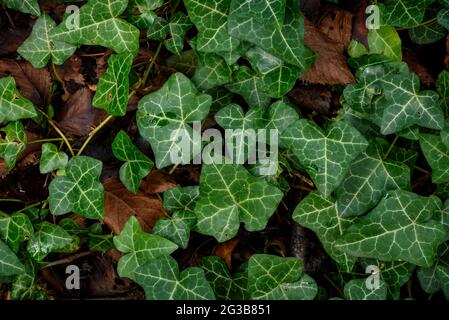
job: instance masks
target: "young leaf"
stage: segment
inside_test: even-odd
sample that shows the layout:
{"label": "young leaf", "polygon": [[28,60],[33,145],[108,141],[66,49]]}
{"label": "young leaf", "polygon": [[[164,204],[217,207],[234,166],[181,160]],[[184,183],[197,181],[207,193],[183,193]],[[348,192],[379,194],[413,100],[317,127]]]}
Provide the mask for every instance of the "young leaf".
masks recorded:
{"label": "young leaf", "polygon": [[414,27],[418,25],[422,22],[427,7],[435,1],[433,0],[398,0],[396,1],[390,1],[386,3],[383,13],[383,17],[385,20],[386,24],[396,27],[409,28]]}
{"label": "young leaf", "polygon": [[126,162],[120,169],[120,179],[127,189],[134,193],[136,193],[141,183],[142,179],[148,175],[153,166],[153,162],[134,145],[128,135],[124,131],[120,131],[115,138],[112,144],[112,150],[115,157],[120,160]]}
{"label": "young leaf", "polygon": [[344,295],[346,300],[386,300],[387,296],[387,287],[384,281],[380,280],[378,288],[374,288],[372,289],[367,287],[366,283],[366,279],[354,279],[347,282],[344,288]]}
{"label": "young leaf", "polygon": [[336,243],[337,248],[356,257],[362,257],[375,258],[387,261],[395,261],[402,260],[424,267],[432,265],[436,255],[438,246],[444,241],[447,235],[444,227],[438,222],[433,219],[434,213],[442,207],[441,200],[434,196],[426,198],[407,191],[397,190],[388,193],[386,197],[366,216],[359,219],[352,225]]}
{"label": "young leaf", "polygon": [[79,25],[72,15],[68,16],[62,23],[51,31],[50,34],[54,41],[62,41],[77,45],[98,45],[110,48],[119,53],[128,52],[134,55],[137,54],[139,47],[139,30],[135,27],[119,17],[124,12],[128,5],[128,1],[118,0],[90,0],[75,14],[79,15]]}
{"label": "young leaf", "polygon": [[34,260],[41,261],[50,253],[68,253],[76,251],[79,247],[80,239],[76,236],[71,235],[61,227],[48,222],[42,222],[36,226],[36,231],[31,236],[27,246],[27,251]]}
{"label": "young leaf", "polygon": [[148,29],[153,23],[157,16],[157,14],[153,11],[163,6],[164,2],[163,0],[130,0],[128,7],[128,18],[129,22],[141,29]]}
{"label": "young leaf", "polygon": [[[150,27],[147,36],[150,40],[163,41],[166,48],[171,52],[175,54],[180,55],[183,49],[184,45],[184,41],[185,35],[193,25],[190,22],[188,17],[181,12],[176,12],[169,21],[167,21],[160,17],[156,17],[153,23]],[[167,36],[169,38],[166,40]]]}
{"label": "young leaf", "polygon": [[0,241],[0,277],[7,277],[17,275],[25,272],[25,268],[21,261],[17,257],[5,243],[1,239]]}
{"label": "young leaf", "polygon": [[204,52],[229,52],[234,50],[239,46],[240,41],[231,37],[228,33],[228,15],[231,2],[227,0],[185,0],[184,2],[190,18],[198,30],[197,43],[196,50]]}
{"label": "young leaf", "polygon": [[28,239],[33,232],[33,227],[29,218],[25,214],[21,213],[14,213],[10,215],[0,211],[0,239],[6,242],[13,251],[17,253],[19,249],[20,244],[24,241]]}
{"label": "young leaf", "polygon": [[335,248],[335,241],[342,236],[344,231],[353,223],[354,219],[341,217],[337,211],[335,203],[332,198],[326,199],[318,192],[311,192],[296,208],[293,214],[293,220],[299,224],[314,231],[323,245],[327,253],[331,256],[333,260],[337,262],[341,269],[346,272],[351,272],[356,261],[356,258],[341,251]]}
{"label": "young leaf", "polygon": [[67,154],[63,152],[59,152],[57,147],[53,144],[49,143],[42,144],[42,152],[40,161],[39,165],[40,173],[43,174],[49,173],[56,170],[65,168],[68,162],[68,158]]}
{"label": "young leaf", "polygon": [[222,57],[216,54],[212,53],[205,53],[197,51],[196,54],[198,58],[198,65],[193,76],[192,80],[199,89],[207,90],[227,84],[232,82],[232,73],[231,69],[226,62]]}
{"label": "young leaf", "polygon": [[[179,137],[191,147],[187,155],[183,154],[183,160],[189,161],[195,156],[192,151],[200,148],[197,139],[193,140],[193,128],[189,125],[196,121],[201,121],[208,115],[212,100],[209,95],[199,93],[198,91],[189,79],[181,73],[174,73],[158,91],[149,94],[140,100],[136,117],[140,134],[149,141],[155,155],[157,167],[162,168],[174,164],[171,156],[178,147],[178,141]],[[173,138],[173,134],[178,135]]]}
{"label": "young leaf", "polygon": [[394,60],[402,61],[402,52],[401,39],[395,28],[387,25],[382,25],[379,29],[375,29],[369,30],[368,35],[368,41],[370,53],[375,54],[382,54]]}
{"label": "young leaf", "polygon": [[245,223],[245,228],[249,231],[256,231],[264,229],[269,219],[274,212],[283,197],[283,193],[278,188],[271,185],[262,178],[257,178],[251,175],[244,167],[239,165],[219,164],[214,164],[203,165],[200,183],[200,195],[195,208],[195,213],[197,216],[197,230],[201,233],[215,237],[220,243],[233,238],[237,233],[241,222]]}
{"label": "young leaf", "polygon": [[20,55],[31,63],[36,68],[44,68],[51,59],[54,64],[59,65],[63,64],[76,50],[76,46],[62,41],[54,40],[50,33],[53,28],[56,27],[56,22],[47,14],[45,13],[34,23],[33,30],[30,36],[17,50]]}
{"label": "young leaf", "polygon": [[25,13],[31,14],[35,16],[40,16],[40,10],[38,2],[38,0],[0,0],[0,3],[4,4],[6,7]]}
{"label": "young leaf", "polygon": [[153,234],[158,235],[167,239],[177,244],[180,248],[185,249],[187,248],[190,237],[190,229],[194,226],[196,219],[195,214],[191,212],[177,211],[169,218],[161,217],[156,223],[153,228]]}
{"label": "young leaf", "polygon": [[248,263],[248,290],[251,295],[252,299],[261,300],[312,300],[316,295],[318,290],[317,285],[311,277],[302,273],[302,265],[300,260],[295,258],[287,258],[263,254],[256,254],[251,257]]}
{"label": "young leaf", "polygon": [[446,183],[449,182],[449,151],[448,147],[444,144],[440,136],[429,134],[421,134],[420,141],[421,149],[427,161],[432,169],[432,182],[436,184]]}
{"label": "young leaf", "polygon": [[306,120],[302,119],[297,122],[285,130],[281,138],[281,142],[296,156],[309,174],[320,192],[327,197],[339,186],[349,169],[352,162],[368,145],[366,139],[354,128],[351,125],[341,121],[332,123],[328,128],[327,132],[323,132],[320,128]]}
{"label": "young leaf", "polygon": [[263,91],[263,85],[261,77],[257,76],[254,71],[247,67],[243,66],[238,69],[233,75],[233,82],[225,86],[230,92],[243,96],[243,97],[250,107],[258,107],[265,108],[269,106],[271,99],[269,95]]}
{"label": "young leaf", "polygon": [[242,2],[239,0],[232,0],[228,24],[228,31],[230,35],[238,39],[250,42],[286,62],[298,67],[302,75],[313,65],[315,59],[315,53],[304,44],[304,19],[299,11],[299,0],[283,0],[274,2],[269,0],[249,0]]}
{"label": "young leaf", "polygon": [[163,256],[139,267],[135,272],[137,283],[144,288],[147,300],[211,300],[215,298],[213,291],[208,282],[202,269],[195,267],[189,268],[180,272],[178,264],[175,259],[169,256]]}
{"label": "young leaf", "polygon": [[409,167],[402,163],[385,159],[385,154],[389,146],[384,147],[376,142],[372,142],[365,152],[362,153],[352,164],[347,176],[336,190],[337,206],[340,215],[345,217],[362,215],[375,206],[387,191],[399,189],[410,190],[411,188],[410,178],[411,174]]}
{"label": "young leaf", "polygon": [[247,264],[245,263],[231,276],[227,266],[222,258],[217,256],[208,256],[202,258],[201,268],[204,270],[206,278],[209,282],[218,300],[243,300],[249,297],[249,293],[247,290]]}
{"label": "young leaf", "polygon": [[131,217],[119,235],[114,237],[113,240],[115,247],[126,255],[120,258],[117,268],[118,274],[122,277],[127,277],[136,281],[136,269],[159,257],[170,254],[178,248],[177,245],[168,240],[156,235],[146,233],[142,230],[138,221],[135,217]]}
{"label": "young leaf", "polygon": [[183,211],[193,213],[195,208],[196,202],[199,196],[199,186],[191,186],[189,187],[178,187],[170,189],[164,192],[163,199],[163,205],[165,209],[171,212],[179,211]]}
{"label": "young leaf", "polygon": [[102,162],[93,158],[82,156],[77,156],[70,159],[65,170],[66,176],[58,176],[49,184],[49,204],[52,215],[62,215],[71,212],[90,219],[102,219],[104,211],[104,189],[102,184],[98,181],[100,177],[102,169]]}
{"label": "young leaf", "polygon": [[16,88],[16,83],[14,77],[6,77],[0,79],[0,123],[35,117],[37,113],[32,103],[27,99],[22,97],[19,92]]}
{"label": "young leaf", "polygon": [[127,107],[129,91],[129,74],[132,66],[133,58],[132,54],[128,53],[120,53],[122,54],[112,55],[108,61],[108,70],[100,79],[97,86],[97,90],[93,100],[93,105],[97,108],[106,110],[110,115],[117,116],[125,116]]}
{"label": "young leaf", "polygon": [[27,137],[23,126],[20,121],[10,122],[6,127],[0,128],[0,132],[5,132],[5,137],[3,140],[0,136],[0,158],[3,158],[9,170],[11,170],[15,166],[17,158],[21,152],[25,150],[26,145],[27,141]]}

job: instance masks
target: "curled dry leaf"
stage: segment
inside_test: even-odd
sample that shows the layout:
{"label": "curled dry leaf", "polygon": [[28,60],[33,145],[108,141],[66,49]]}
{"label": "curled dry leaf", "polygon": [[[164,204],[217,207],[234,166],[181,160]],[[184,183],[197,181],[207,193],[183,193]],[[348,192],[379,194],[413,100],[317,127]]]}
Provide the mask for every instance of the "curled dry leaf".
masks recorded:
{"label": "curled dry leaf", "polygon": [[47,68],[35,69],[29,62],[17,61],[10,59],[2,59],[0,62],[0,78],[11,76],[15,78],[16,84],[18,89],[23,96],[32,101],[36,107],[46,107],[50,103],[51,97],[51,77]]}
{"label": "curled dry leaf", "polygon": [[72,55],[63,65],[56,67],[59,77],[65,82],[72,82],[79,85],[84,86],[85,84],[85,79],[82,73],[82,61],[80,57],[76,55]]}
{"label": "curled dry leaf", "polygon": [[314,112],[320,114],[327,115],[331,114],[331,107],[332,95],[331,91],[327,88],[322,86],[312,86],[299,86],[291,91],[288,96],[291,100],[303,110],[309,113]]}
{"label": "curled dry leaf", "polygon": [[331,39],[335,41],[337,46],[341,46],[343,51],[347,49],[351,40],[352,27],[354,15],[350,12],[346,10],[333,6],[327,6],[326,11],[323,16],[320,20],[319,25],[320,30]]}
{"label": "curled dry leaf", "polygon": [[103,221],[115,234],[119,234],[122,229],[131,216],[135,216],[137,218],[145,232],[150,232],[155,223],[164,213],[160,199],[156,196],[145,195],[143,192],[139,191],[135,194],[132,193],[125,188],[122,183],[115,179],[108,179],[103,183],[105,190],[105,215]]}
{"label": "curled dry leaf", "polygon": [[232,270],[232,255],[235,248],[240,241],[240,239],[239,238],[235,238],[230,240],[223,243],[218,244],[215,248],[214,251],[214,255],[218,256],[223,258],[228,267],[228,268]]}
{"label": "curled dry leaf", "polygon": [[177,186],[176,181],[164,170],[154,170],[145,178],[141,186],[142,191],[146,194],[162,193]]}

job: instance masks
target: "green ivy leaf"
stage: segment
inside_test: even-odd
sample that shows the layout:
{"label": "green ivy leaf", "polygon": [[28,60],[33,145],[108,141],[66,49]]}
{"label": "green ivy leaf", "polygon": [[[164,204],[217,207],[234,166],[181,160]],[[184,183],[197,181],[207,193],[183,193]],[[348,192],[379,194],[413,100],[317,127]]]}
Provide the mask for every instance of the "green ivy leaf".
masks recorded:
{"label": "green ivy leaf", "polygon": [[56,170],[65,168],[68,162],[68,158],[67,154],[63,152],[59,152],[57,147],[53,144],[49,143],[42,144],[42,152],[40,161],[39,165],[40,173],[43,174],[49,173]]}
{"label": "green ivy leaf", "polygon": [[163,199],[163,205],[165,210],[172,212],[179,211],[183,211],[193,213],[195,208],[196,202],[199,196],[199,186],[190,186],[188,187],[178,187],[170,189],[164,192]]}
{"label": "green ivy leaf", "polygon": [[444,241],[447,235],[443,226],[438,222],[432,219],[436,211],[440,210],[442,203],[437,197],[422,197],[408,191],[396,190],[388,193],[374,209],[366,216],[359,219],[344,233],[343,237],[337,240],[336,247],[341,250],[354,256],[375,258],[387,261],[403,260],[421,266],[431,266],[435,258],[438,246]]}
{"label": "green ivy leaf", "polygon": [[160,17],[156,17],[153,23],[150,27],[147,36],[150,40],[163,41],[166,48],[171,52],[175,54],[180,55],[182,51],[184,46],[184,42],[185,34],[189,31],[192,26],[188,17],[181,12],[176,12],[169,21],[167,21]]}
{"label": "green ivy leaf", "polygon": [[449,114],[449,72],[445,70],[440,73],[436,83],[438,90],[439,95],[440,93],[441,101],[441,105],[443,110],[447,117]]}
{"label": "green ivy leaf", "polygon": [[296,208],[293,214],[293,220],[299,224],[315,232],[326,251],[344,272],[351,272],[356,261],[356,258],[341,251],[335,248],[335,241],[342,236],[344,231],[353,223],[354,219],[341,217],[337,211],[335,202],[332,198],[326,199],[320,193],[315,191],[306,196]]}
{"label": "green ivy leaf", "polygon": [[449,151],[448,147],[444,144],[440,136],[429,134],[420,134],[420,143],[421,149],[427,161],[432,169],[432,182],[436,184],[446,183],[449,182]]}
{"label": "green ivy leaf", "polygon": [[251,295],[252,299],[263,300],[313,300],[316,295],[318,290],[317,285],[311,277],[302,273],[302,265],[301,261],[295,258],[287,258],[263,254],[256,254],[251,257],[248,263],[248,290]]}
{"label": "green ivy leaf", "polygon": [[112,150],[115,157],[120,160],[126,162],[120,169],[119,173],[121,182],[124,184],[127,189],[134,193],[136,193],[141,183],[142,179],[148,175],[154,165],[152,161],[136,147],[134,145],[128,135],[124,131],[120,131],[116,136],[112,144]]}
{"label": "green ivy leaf", "polygon": [[80,8],[79,13],[79,27],[75,23],[73,15],[68,16],[62,23],[51,31],[50,34],[54,41],[62,41],[77,45],[98,45],[110,48],[119,53],[129,52],[135,55],[139,49],[139,30],[135,27],[119,17],[124,12],[128,5],[128,1],[118,0],[89,0],[85,5]]}
{"label": "green ivy leaf", "polygon": [[28,216],[22,213],[14,213],[10,215],[0,211],[0,236],[1,240],[5,241],[13,251],[17,253],[19,251],[19,247],[22,242],[28,239],[33,232],[33,226]]}
{"label": "green ivy leaf", "polygon": [[228,15],[231,2],[227,0],[185,0],[184,2],[190,18],[198,30],[197,43],[197,50],[204,52],[229,52],[234,50],[239,46],[240,41],[231,37],[228,33]]}
{"label": "green ivy leaf", "polygon": [[163,256],[139,267],[136,271],[136,282],[144,288],[147,300],[210,300],[215,298],[213,291],[206,278],[204,272],[201,268],[193,267],[180,272],[179,267],[175,259],[169,256]]}
{"label": "green ivy leaf", "polygon": [[391,1],[387,2],[383,11],[383,17],[385,20],[386,24],[396,27],[409,28],[414,27],[420,24],[423,20],[425,12],[427,7],[435,1],[433,0],[399,0],[395,1]]}
{"label": "green ivy leaf", "polygon": [[282,193],[278,188],[271,185],[263,178],[257,178],[251,175],[244,167],[239,165],[219,164],[214,164],[203,165],[200,183],[200,195],[195,208],[195,213],[197,216],[197,230],[201,233],[213,236],[220,242],[232,239],[237,233],[241,222],[245,223],[245,228],[249,231],[256,231],[264,229],[269,219],[274,212],[283,197]]}
{"label": "green ivy leaf", "polygon": [[163,6],[164,2],[163,0],[130,0],[128,7],[128,18],[129,22],[142,29],[148,29],[153,23],[157,16],[157,14],[153,11]]}
{"label": "green ivy leaf", "polygon": [[198,65],[193,76],[192,80],[197,87],[203,90],[207,90],[227,84],[232,82],[232,73],[231,69],[226,62],[222,57],[216,54],[212,53],[205,53],[197,51],[196,54],[198,59]]}
{"label": "green ivy leaf", "polygon": [[257,75],[254,71],[247,67],[243,66],[238,69],[233,75],[233,82],[225,86],[230,92],[243,96],[243,97],[250,107],[259,107],[264,108],[269,106],[271,99],[269,95],[263,91],[263,85],[261,77]]}
{"label": "green ivy leaf", "polygon": [[369,30],[368,35],[368,41],[370,53],[377,54],[382,54],[394,60],[402,61],[402,52],[401,39],[395,28],[387,25],[382,25],[379,29],[375,29]]}
{"label": "green ivy leaf", "polygon": [[35,226],[36,231],[31,236],[27,246],[27,251],[34,260],[41,261],[50,253],[68,253],[76,251],[79,247],[80,239],[76,236],[71,235],[61,227],[47,222],[43,222]]}
{"label": "green ivy leaf", "polygon": [[168,240],[156,235],[145,233],[142,229],[137,219],[133,215],[125,225],[120,234],[114,237],[113,240],[115,247],[126,255],[121,257],[118,263],[117,270],[120,277],[126,277],[135,280],[139,279],[136,273],[138,268],[155,259],[165,255],[169,255],[178,248],[177,245]]}
{"label": "green ivy leaf", "polygon": [[227,266],[222,258],[217,256],[208,256],[202,258],[201,268],[204,270],[206,278],[210,284],[218,300],[243,300],[249,297],[249,293],[247,290],[247,284],[248,278],[247,264],[245,263],[231,276]]}
{"label": "green ivy leaf", "polygon": [[332,123],[329,127],[326,132],[317,126],[304,119],[301,119],[287,129],[286,129],[281,138],[282,143],[287,146],[305,168],[321,193],[327,197],[339,186],[349,169],[352,162],[368,145],[366,139],[354,128],[351,125],[341,121]]}
{"label": "green ivy leaf", "polygon": [[384,281],[380,280],[379,287],[376,289],[371,289],[367,287],[366,283],[366,279],[354,279],[347,282],[344,288],[344,295],[346,300],[386,300],[387,296],[387,287]]}
{"label": "green ivy leaf", "polygon": [[11,249],[0,239],[0,277],[7,277],[17,275],[25,272],[25,268],[21,261],[17,257]]}
{"label": "green ivy leaf", "polygon": [[0,128],[0,132],[5,132],[5,137],[3,140],[0,136],[0,158],[3,158],[9,170],[13,169],[16,163],[18,157],[25,149],[27,141],[27,137],[23,126],[20,121],[10,122],[6,127]]}
{"label": "green ivy leaf", "polygon": [[337,206],[340,215],[347,217],[362,215],[375,206],[387,191],[399,189],[410,190],[411,186],[410,180],[411,172],[408,166],[399,162],[385,159],[385,155],[388,149],[388,145],[382,145],[376,142],[372,142],[368,148],[353,162],[347,176],[336,190]]}
{"label": "green ivy leaf", "polygon": [[60,65],[64,63],[76,50],[76,46],[62,41],[54,40],[50,33],[53,28],[56,27],[56,23],[48,14],[44,13],[34,24],[32,33],[29,37],[17,50],[20,55],[31,63],[36,68],[44,68],[50,60],[55,64]]}
{"label": "green ivy leaf", "polygon": [[22,97],[19,92],[16,88],[16,83],[14,77],[6,77],[0,79],[0,123],[35,117],[37,113],[32,103],[27,99]]}
{"label": "green ivy leaf", "polygon": [[52,215],[62,215],[71,212],[90,219],[102,219],[104,211],[104,189],[102,185],[99,181],[102,169],[102,162],[93,158],[82,156],[77,156],[70,159],[65,170],[66,176],[58,176],[49,184],[49,204]]}
{"label": "green ivy leaf", "polygon": [[259,0],[247,0],[243,2],[239,0],[232,0],[228,24],[228,31],[230,35],[238,39],[250,42],[282,60],[299,68],[302,75],[313,65],[315,58],[315,53],[304,44],[304,19],[299,11],[299,1],[295,0],[283,0],[279,1]]}
{"label": "green ivy leaf", "polygon": [[[193,140],[193,128],[189,125],[196,121],[200,121],[207,117],[213,99],[208,95],[199,93],[195,86],[187,77],[180,73],[174,73],[158,91],[149,94],[140,100],[137,113],[137,122],[140,134],[150,142],[152,148],[156,158],[156,163],[158,168],[163,168],[173,164],[171,155],[178,146],[178,141],[171,134],[178,133],[188,144],[191,148],[186,160],[190,161],[193,157],[193,150],[200,148],[197,139]],[[183,154],[183,160],[187,155]]]}
{"label": "green ivy leaf", "polygon": [[0,3],[4,4],[7,7],[21,12],[30,14],[36,16],[40,16],[40,10],[39,5],[37,0],[0,0]]}
{"label": "green ivy leaf", "polygon": [[25,272],[21,274],[14,278],[12,282],[11,297],[14,300],[42,300],[42,297],[45,297],[45,291],[38,288],[37,281],[38,268],[37,263],[30,259],[27,259],[24,265],[25,267]]}
{"label": "green ivy leaf", "polygon": [[110,115],[117,116],[125,116],[127,107],[129,91],[129,74],[131,70],[133,59],[132,53],[123,53],[121,54],[113,55],[109,58],[108,63],[109,66],[107,71],[99,80],[96,93],[93,99],[93,105],[97,108],[106,110]]}

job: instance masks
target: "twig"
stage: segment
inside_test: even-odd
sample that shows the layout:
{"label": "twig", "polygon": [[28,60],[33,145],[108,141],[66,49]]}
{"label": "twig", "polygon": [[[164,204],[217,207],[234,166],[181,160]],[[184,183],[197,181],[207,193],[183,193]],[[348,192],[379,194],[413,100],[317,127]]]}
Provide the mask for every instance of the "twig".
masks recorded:
{"label": "twig", "polygon": [[[30,141],[27,143],[28,145],[33,144],[45,143],[49,142],[52,142],[65,141],[61,138],[51,138],[49,139],[42,139]],[[70,138],[66,139],[69,141],[73,141],[74,140]]]}
{"label": "twig", "polygon": [[59,260],[49,263],[42,268],[43,269],[56,266],[59,265],[68,264],[80,258],[88,256],[94,254],[90,251],[86,251],[88,252],[83,252],[72,255],[63,259]]}
{"label": "twig", "polygon": [[0,199],[0,202],[10,202],[19,203],[23,203],[23,201],[18,199],[13,199],[7,198],[5,199]]}

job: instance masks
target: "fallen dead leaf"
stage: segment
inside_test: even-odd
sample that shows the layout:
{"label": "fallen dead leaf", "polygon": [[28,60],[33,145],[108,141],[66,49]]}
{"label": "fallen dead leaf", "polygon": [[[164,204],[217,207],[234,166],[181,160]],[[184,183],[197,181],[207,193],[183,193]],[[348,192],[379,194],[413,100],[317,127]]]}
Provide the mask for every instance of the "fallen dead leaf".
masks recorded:
{"label": "fallen dead leaf", "polygon": [[240,241],[240,239],[239,238],[235,238],[230,240],[223,243],[218,244],[215,248],[214,251],[214,255],[218,256],[224,259],[225,262],[230,270],[232,270],[232,255],[235,248]]}
{"label": "fallen dead leaf", "polygon": [[176,182],[166,171],[162,170],[154,170],[145,178],[141,186],[141,190],[146,194],[162,193],[177,186]]}
{"label": "fallen dead leaf", "polygon": [[65,82],[72,82],[81,86],[85,86],[85,79],[82,73],[82,61],[78,55],[72,55],[65,63],[61,65],[56,67],[59,77]]}
{"label": "fallen dead leaf", "polygon": [[2,59],[0,62],[0,78],[3,77],[11,76],[15,78],[16,84],[18,89],[22,95],[32,101],[35,106],[40,107],[46,107],[50,103],[51,95],[51,77],[47,68],[35,69],[30,63],[22,61],[17,61],[10,59]]}
{"label": "fallen dead leaf", "polygon": [[145,195],[143,192],[139,191],[135,194],[132,193],[125,188],[121,182],[115,179],[106,179],[103,184],[105,189],[105,216],[103,221],[115,234],[119,234],[122,229],[131,216],[135,216],[140,223],[144,231],[150,232],[155,223],[164,213],[160,199],[156,196]]}
{"label": "fallen dead leaf", "polygon": [[8,56],[16,53],[19,46],[28,38],[31,33],[33,24],[31,19],[29,25],[22,28],[15,27],[13,28],[6,28],[0,31],[0,57]]}
{"label": "fallen dead leaf", "polygon": [[99,124],[107,115],[104,110],[97,109],[92,106],[92,98],[93,100],[92,92],[87,88],[82,88],[70,96],[61,113],[59,125],[64,132],[71,135],[82,136],[88,135],[95,126]]}
{"label": "fallen dead leaf", "polygon": [[419,77],[424,87],[430,87],[434,85],[435,83],[435,79],[431,73],[427,68],[427,67],[420,62],[409,50],[403,50],[403,59],[407,64],[411,72],[412,72],[416,73]]}
{"label": "fallen dead leaf", "polygon": [[321,31],[331,39],[335,41],[337,45],[342,47],[341,50],[344,51],[347,49],[351,40],[352,32],[352,28],[354,15],[350,12],[346,10],[339,8],[335,6],[326,6],[325,12],[319,22],[319,27]]}
{"label": "fallen dead leaf", "polygon": [[366,20],[367,18],[366,13],[366,9],[368,5],[368,1],[366,0],[360,0],[358,4],[354,18],[352,32],[352,38],[357,41],[363,44],[368,48],[368,39],[367,41],[368,34],[368,30],[366,27]]}
{"label": "fallen dead leaf", "polygon": [[299,86],[292,90],[288,95],[291,100],[301,109],[303,109],[307,112],[314,112],[318,114],[328,115],[331,114],[331,105],[332,95],[331,91],[327,88],[323,86],[315,86],[310,85],[306,86]]}
{"label": "fallen dead leaf", "polygon": [[346,84],[354,82],[355,79],[346,62],[346,58],[344,54],[343,45],[338,43],[331,39],[323,33],[311,22],[305,17],[305,43],[317,53],[317,60],[314,66],[310,69],[308,73],[300,79],[308,83],[325,84],[330,84],[334,85],[339,84]]}

